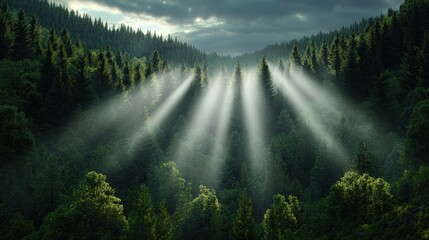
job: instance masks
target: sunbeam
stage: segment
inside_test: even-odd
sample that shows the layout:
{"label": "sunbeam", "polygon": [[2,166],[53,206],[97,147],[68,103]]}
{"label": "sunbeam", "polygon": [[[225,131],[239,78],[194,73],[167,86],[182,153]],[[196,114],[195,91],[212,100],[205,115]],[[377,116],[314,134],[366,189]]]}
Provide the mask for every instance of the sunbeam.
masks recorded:
{"label": "sunbeam", "polygon": [[247,72],[244,77],[241,88],[243,109],[244,115],[244,119],[248,136],[247,140],[249,159],[251,164],[251,168],[254,174],[260,174],[256,172],[261,170],[261,165],[264,161],[264,157],[263,150],[266,143],[266,139],[264,126],[265,126],[262,106],[263,98],[261,93],[258,79],[256,70],[252,70]]}
{"label": "sunbeam", "polygon": [[[297,87],[298,83],[300,79],[292,79],[288,78],[277,69],[272,66],[272,75],[275,83],[280,91],[291,103],[295,110],[305,122],[316,138],[326,143],[336,156],[338,162],[345,166],[350,157],[344,148],[336,139],[328,129],[319,119],[317,107],[323,106],[323,111],[329,104],[322,93],[315,90],[317,88],[308,82],[302,83]],[[315,97],[311,101],[305,96],[300,88],[304,88],[307,89],[310,96]],[[335,105],[331,108],[334,108],[334,112],[337,112]],[[337,121],[339,122],[341,118],[339,114]],[[318,106],[313,106],[314,103]]]}
{"label": "sunbeam", "polygon": [[164,121],[172,111],[180,102],[190,87],[194,76],[192,75],[186,78],[180,85],[177,89],[173,91],[171,95],[164,101],[161,104],[158,108],[154,110],[153,114],[150,115],[148,119],[146,119],[141,127],[132,134],[128,143],[130,147],[129,151],[132,153],[136,147],[138,147],[148,132],[153,133],[162,125]]}
{"label": "sunbeam", "polygon": [[235,98],[235,81],[230,80],[226,85],[226,91],[223,97],[223,101],[221,105],[221,109],[219,114],[218,123],[216,127],[215,141],[215,145],[212,149],[211,156],[211,161],[207,170],[202,177],[204,176],[208,181],[213,182],[217,185],[218,181],[217,176],[221,175],[219,172],[221,166],[225,159],[226,146],[226,142],[230,125],[232,112],[234,104]]}
{"label": "sunbeam", "polygon": [[[193,112],[191,120],[186,130],[182,139],[174,152],[173,159],[177,164],[178,168],[184,170],[184,172],[191,172],[193,176],[189,178],[196,180],[197,178],[201,178],[201,172],[197,173],[196,172],[192,173],[192,166],[194,161],[201,165],[203,169],[206,169],[206,164],[210,164],[209,162],[205,162],[203,158],[208,157],[209,151],[202,149],[200,145],[205,143],[202,139],[205,135],[209,134],[210,127],[215,121],[215,114],[218,112],[219,104],[223,99],[224,93],[225,81],[219,76],[210,82],[205,91],[197,102],[198,103]],[[204,182],[204,184],[211,185],[214,183],[209,182]],[[198,180],[202,181],[206,179],[198,179]]]}

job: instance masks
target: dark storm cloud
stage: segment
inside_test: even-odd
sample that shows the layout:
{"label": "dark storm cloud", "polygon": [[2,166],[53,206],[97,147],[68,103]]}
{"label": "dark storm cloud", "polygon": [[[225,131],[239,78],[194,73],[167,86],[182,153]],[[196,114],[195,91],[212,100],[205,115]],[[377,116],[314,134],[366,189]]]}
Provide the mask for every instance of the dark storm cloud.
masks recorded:
{"label": "dark storm cloud", "polygon": [[[99,4],[118,9],[125,14],[142,14],[157,17],[164,17],[168,23],[177,26],[177,32],[172,34],[196,46],[196,47],[209,52],[214,51],[221,53],[230,53],[235,54],[257,50],[270,43],[286,41],[320,31],[327,31],[359,21],[365,17],[377,16],[385,12],[390,7],[397,8],[402,0],[273,0],[152,0],[78,0],[95,2]],[[184,31],[186,27],[191,28],[192,31]],[[195,21],[199,18],[200,22]]]}

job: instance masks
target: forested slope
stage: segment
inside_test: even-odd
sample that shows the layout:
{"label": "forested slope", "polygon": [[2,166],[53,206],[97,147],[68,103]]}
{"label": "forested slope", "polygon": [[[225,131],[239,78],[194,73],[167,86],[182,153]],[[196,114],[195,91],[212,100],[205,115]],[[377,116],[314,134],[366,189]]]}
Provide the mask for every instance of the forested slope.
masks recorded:
{"label": "forested slope", "polygon": [[[207,70],[219,67],[205,64],[205,54],[171,39],[164,40],[123,27],[109,31],[102,22],[89,19],[43,1],[3,1],[0,18],[0,208],[0,239],[7,239],[276,239],[429,239],[429,133],[429,7],[427,0],[406,0],[399,10],[363,22],[356,27],[304,40],[275,46],[277,54],[262,58],[257,66],[234,64],[232,73],[222,69],[212,74]],[[251,135],[247,128],[248,119],[257,116],[246,114],[246,101],[231,101],[231,127],[226,131],[224,153],[216,158],[212,154],[220,138],[214,122],[208,122],[206,128],[192,124],[195,119],[209,119],[211,108],[220,109],[224,102],[205,101],[215,88],[221,89],[214,99],[256,98],[238,84],[246,86],[251,79],[257,81],[264,99],[261,112],[265,139],[257,145],[247,145]],[[292,87],[308,82],[303,91],[314,89],[302,98],[294,98]],[[218,174],[208,175],[216,159],[221,159]],[[282,92],[280,80],[290,79],[287,90]],[[100,31],[79,32],[81,24]],[[94,43],[89,40],[97,34],[106,40]],[[213,116],[223,119],[219,109]],[[256,153],[252,155],[252,146],[259,146]],[[246,55],[236,58],[246,63]],[[179,68],[171,67],[168,62],[174,62]],[[129,38],[130,44],[120,42]],[[256,166],[252,159],[259,159]]]}

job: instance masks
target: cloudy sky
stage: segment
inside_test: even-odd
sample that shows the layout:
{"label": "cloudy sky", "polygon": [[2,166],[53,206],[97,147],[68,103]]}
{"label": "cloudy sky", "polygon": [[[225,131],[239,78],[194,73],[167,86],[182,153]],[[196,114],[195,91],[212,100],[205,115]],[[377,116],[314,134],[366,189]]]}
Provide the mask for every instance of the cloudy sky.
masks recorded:
{"label": "cloudy sky", "polygon": [[267,45],[277,42],[287,41],[322,31],[328,31],[345,25],[347,26],[366,17],[377,16],[386,12],[388,8],[398,9],[403,0],[49,0],[63,4],[72,9],[87,13],[117,26],[121,23],[145,30],[155,31],[164,35],[170,34],[180,40],[185,41],[204,51],[225,54],[236,55],[261,49]]}

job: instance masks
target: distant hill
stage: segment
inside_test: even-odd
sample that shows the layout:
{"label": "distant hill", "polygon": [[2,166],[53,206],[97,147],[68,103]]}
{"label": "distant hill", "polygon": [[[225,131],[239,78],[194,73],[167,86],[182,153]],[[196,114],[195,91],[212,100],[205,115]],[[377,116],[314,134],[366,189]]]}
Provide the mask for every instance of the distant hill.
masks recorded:
{"label": "distant hill", "polygon": [[[163,36],[149,31],[145,32],[139,28],[137,30],[123,24],[113,30],[100,18],[96,19],[86,14],[71,10],[61,5],[51,3],[46,0],[5,0],[13,12],[22,8],[30,17],[33,13],[38,17],[41,24],[44,28],[51,29],[55,29],[58,33],[64,28],[68,29],[72,37],[75,41],[79,39],[85,47],[92,49],[99,49],[109,46],[113,49],[122,51],[136,57],[149,56],[155,49],[172,64],[183,63],[192,66],[196,62],[205,62],[207,57],[205,53],[186,43],[181,42],[170,36]],[[215,54],[210,55],[215,58],[220,57]]]}

